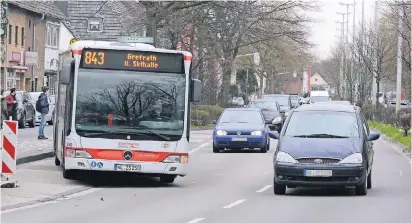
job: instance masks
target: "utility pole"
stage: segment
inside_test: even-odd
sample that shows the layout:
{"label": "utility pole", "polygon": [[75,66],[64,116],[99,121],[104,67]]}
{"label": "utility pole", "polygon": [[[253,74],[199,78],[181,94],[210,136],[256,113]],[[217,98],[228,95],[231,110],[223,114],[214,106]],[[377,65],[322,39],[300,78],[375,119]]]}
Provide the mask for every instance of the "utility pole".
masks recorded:
{"label": "utility pole", "polygon": [[[357,91],[357,77],[354,73],[355,69],[354,70],[355,62],[356,55],[354,51],[355,50],[352,50],[351,65],[351,77],[352,87],[351,91],[352,93],[351,98],[351,102],[353,102],[353,93],[355,93],[355,97],[356,99]],[[355,27],[355,20],[356,8],[356,4],[355,0],[354,0],[353,5],[353,17],[352,38],[352,44],[355,45],[355,36],[356,32]],[[355,87],[355,89],[352,88]]]}
{"label": "utility pole", "polygon": [[[364,78],[366,71],[366,69],[362,66],[360,75],[358,75],[358,87],[360,91],[359,94],[359,99],[363,100],[365,99],[360,97],[364,97]],[[365,36],[364,27],[364,0],[362,0],[362,8],[361,27],[361,33],[360,38],[361,44],[361,48],[360,50],[363,55],[364,53],[364,40]],[[361,56],[360,58],[362,58]]]}
{"label": "utility pole", "polygon": [[[345,60],[346,74],[345,72],[346,80],[349,74],[352,79],[352,71],[349,64],[348,63],[348,59],[352,59],[350,55],[349,48],[349,15],[351,14],[349,11],[349,6],[353,5],[351,4],[339,2],[340,5],[346,6],[346,12],[345,14],[347,15],[346,32],[347,30],[346,34],[345,53]],[[345,79],[344,84],[345,96],[347,96],[347,90],[346,81]],[[353,99],[349,100],[352,101],[352,100]],[[353,14],[355,13],[354,11]]]}
{"label": "utility pole", "polygon": [[374,72],[372,80],[372,89],[371,94],[372,104],[376,104],[378,92],[376,91],[378,90],[377,87],[376,78],[378,75],[379,74],[378,70],[378,66],[379,46],[379,30],[380,26],[379,15],[379,1],[377,0],[375,3],[375,49],[374,68]]}
{"label": "utility pole", "polygon": [[[348,17],[349,13],[343,13],[337,12],[337,14],[342,15],[342,22],[338,22],[336,23],[341,23],[341,31],[342,29],[341,38],[341,45],[342,47],[343,45],[344,51],[341,55],[340,83],[340,91],[341,97],[344,97],[345,95],[345,85],[346,87],[345,80],[345,76],[347,69],[346,55],[347,49],[347,40],[345,43],[345,16],[346,14],[348,19]],[[348,35],[348,29],[346,29],[346,38]],[[347,19],[346,24],[348,24],[349,21]]]}
{"label": "utility pole", "polygon": [[402,39],[403,29],[403,4],[399,4],[398,26],[398,35],[397,62],[397,72],[396,91],[396,113],[398,113],[400,106],[401,95],[402,87],[401,83],[402,75],[402,43],[403,37]]}

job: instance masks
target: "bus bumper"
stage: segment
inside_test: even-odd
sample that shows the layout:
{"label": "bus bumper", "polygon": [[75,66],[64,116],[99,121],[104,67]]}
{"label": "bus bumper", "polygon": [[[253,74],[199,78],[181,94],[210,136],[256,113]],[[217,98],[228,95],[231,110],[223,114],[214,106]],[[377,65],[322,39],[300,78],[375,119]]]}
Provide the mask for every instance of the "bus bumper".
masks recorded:
{"label": "bus bumper", "polygon": [[[105,171],[128,172],[133,172],[141,174],[153,175],[170,174],[184,176],[187,174],[186,169],[187,164],[175,163],[149,162],[132,162],[105,160],[94,159],[78,158],[73,158],[65,157],[65,166],[64,164],[66,170],[82,170]],[[117,165],[140,165],[140,170],[118,170],[114,167]]]}

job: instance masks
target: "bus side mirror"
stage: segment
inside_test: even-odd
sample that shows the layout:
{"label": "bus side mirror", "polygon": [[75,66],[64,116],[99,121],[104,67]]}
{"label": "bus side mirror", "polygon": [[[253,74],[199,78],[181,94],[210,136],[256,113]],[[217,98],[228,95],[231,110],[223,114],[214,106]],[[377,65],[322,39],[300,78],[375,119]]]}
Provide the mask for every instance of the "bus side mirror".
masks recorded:
{"label": "bus side mirror", "polygon": [[71,74],[74,70],[74,58],[68,58],[64,60],[63,63],[62,69],[60,70],[59,77],[60,83],[64,85],[68,85],[70,84]]}
{"label": "bus side mirror", "polygon": [[201,81],[197,79],[193,79],[191,84],[192,96],[191,101],[194,102],[199,102],[201,101],[202,93],[203,86]]}

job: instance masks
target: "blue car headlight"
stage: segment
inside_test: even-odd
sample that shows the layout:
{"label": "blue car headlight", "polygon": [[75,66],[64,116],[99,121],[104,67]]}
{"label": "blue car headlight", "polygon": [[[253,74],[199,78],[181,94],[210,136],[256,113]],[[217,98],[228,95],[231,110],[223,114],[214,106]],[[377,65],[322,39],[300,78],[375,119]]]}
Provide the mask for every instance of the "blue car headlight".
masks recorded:
{"label": "blue car headlight", "polygon": [[216,135],[222,136],[227,135],[227,132],[223,130],[217,130],[216,133]]}
{"label": "blue car headlight", "polygon": [[255,131],[251,132],[251,135],[258,136],[260,136],[264,133],[262,131],[258,130],[259,131]]}

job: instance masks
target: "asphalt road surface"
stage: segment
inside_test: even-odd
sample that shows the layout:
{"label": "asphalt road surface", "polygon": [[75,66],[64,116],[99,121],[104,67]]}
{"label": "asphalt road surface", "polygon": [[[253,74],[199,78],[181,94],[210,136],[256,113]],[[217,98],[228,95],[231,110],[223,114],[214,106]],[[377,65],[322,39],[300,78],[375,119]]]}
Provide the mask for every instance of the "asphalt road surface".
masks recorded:
{"label": "asphalt road surface", "polygon": [[266,154],[248,152],[213,154],[211,146],[200,149],[190,157],[191,169],[188,176],[176,179],[175,184],[168,186],[161,185],[158,180],[149,178],[138,178],[130,175],[124,176],[113,176],[103,175],[94,180],[84,180],[83,183],[100,187],[99,189],[34,207],[3,213],[1,217],[4,223],[57,223],[87,222],[94,223],[132,222],[143,223],[243,223],[296,223],[300,222],[317,223],[345,223],[350,222],[363,223],[411,223],[411,172],[409,162],[386,143],[379,139],[375,144],[375,159],[373,173],[373,187],[366,196],[355,196],[352,189],[287,189],[287,195],[274,195],[271,187],[273,174],[272,169],[272,155],[276,142],[272,140],[272,149]]}

